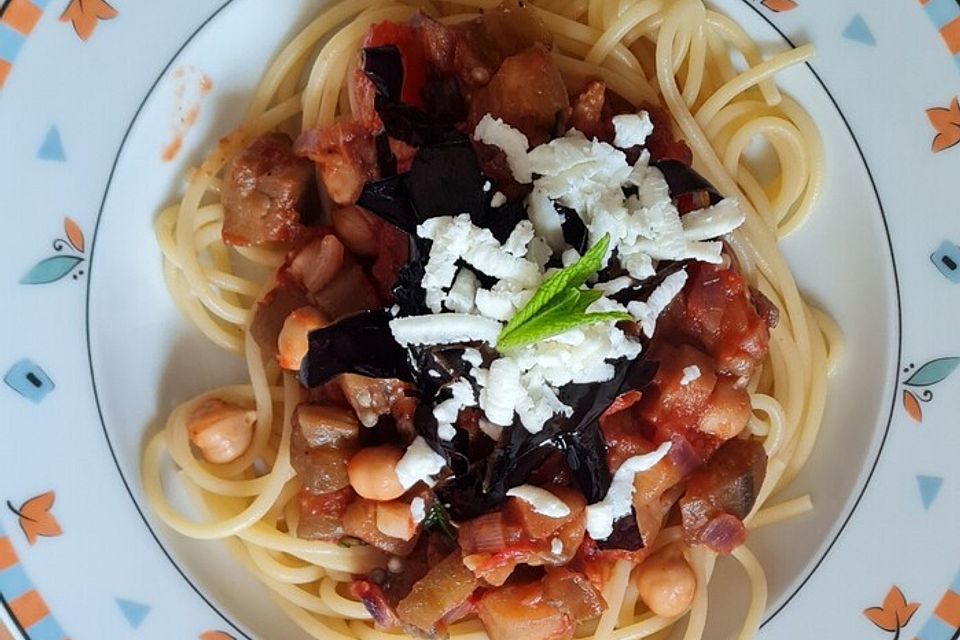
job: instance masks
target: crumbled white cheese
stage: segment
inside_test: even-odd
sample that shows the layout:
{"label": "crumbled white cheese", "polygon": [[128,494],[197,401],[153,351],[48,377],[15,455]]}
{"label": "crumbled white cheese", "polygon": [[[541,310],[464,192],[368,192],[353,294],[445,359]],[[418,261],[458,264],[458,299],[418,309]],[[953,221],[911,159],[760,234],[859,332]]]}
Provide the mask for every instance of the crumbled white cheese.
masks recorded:
{"label": "crumbled white cheese", "polygon": [[514,304],[514,295],[509,292],[501,291],[495,291],[484,289],[480,289],[476,291],[475,302],[475,307],[480,314],[488,318],[501,321],[507,321],[515,315],[517,308]]}
{"label": "crumbled white cheese", "polygon": [[577,250],[573,248],[569,248],[561,254],[561,261],[564,268],[570,267],[574,264],[579,260],[581,256]]}
{"label": "crumbled white cheese", "polygon": [[491,233],[490,238],[491,242],[480,242],[475,244],[462,254],[463,260],[485,274],[498,279],[512,280],[525,287],[536,287],[541,279],[540,269],[533,263],[523,258],[517,257],[509,253],[493,238]]}
{"label": "crumbled white cheese", "polygon": [[529,147],[529,141],[523,133],[507,124],[498,118],[493,118],[490,114],[486,114],[476,126],[473,136],[474,140],[500,148],[504,153],[515,180],[522,184],[531,183],[532,176],[527,151]]}
{"label": "crumbled white cheese", "polygon": [[469,216],[460,216],[454,217],[444,216],[429,219],[417,227],[417,235],[433,242],[421,284],[426,293],[427,304],[434,313],[441,312],[445,289],[450,287],[457,273],[457,263],[461,255],[475,243],[481,231],[471,223]]}
{"label": "crumbled white cheese", "polygon": [[543,176],[535,181],[535,188],[561,204],[574,209],[587,221],[592,217],[590,213],[601,201],[607,199],[613,202],[612,194],[622,202],[623,197],[621,186],[630,175],[631,167],[627,164],[625,154],[607,143],[588,139],[573,128],[567,135],[535,148],[528,155],[533,172]]}
{"label": "crumbled white cheese", "polygon": [[532,223],[538,237],[542,238],[549,246],[552,251],[561,251],[565,244],[562,226],[563,221],[548,193],[535,185],[525,203],[529,219]]}
{"label": "crumbled white cheese", "polygon": [[507,196],[498,190],[492,197],[491,202],[491,207],[496,208],[502,207],[507,201]]}
{"label": "crumbled white cheese", "polygon": [[509,497],[515,497],[529,504],[534,512],[552,518],[561,518],[569,516],[571,511],[568,505],[562,500],[552,493],[543,488],[528,484],[524,484],[510,489],[505,493]]}
{"label": "crumbled white cheese", "polygon": [[[419,236],[433,241],[422,284],[432,316],[398,319],[390,326],[401,345],[485,341],[494,347],[503,322],[509,321],[553,271],[545,268],[557,256],[564,267],[573,264],[581,255],[567,244],[563,232],[564,215],[578,215],[586,227],[590,245],[609,233],[611,241],[603,266],[614,256],[627,274],[593,287],[603,294],[587,311],[628,311],[651,337],[659,315],[683,287],[687,277],[683,270],[667,277],[645,301],[632,301],[628,308],[608,298],[656,274],[657,261],[695,259],[718,263],[723,243],[711,240],[730,232],[743,222],[743,214],[733,199],[681,217],[670,196],[669,187],[661,171],[652,165],[646,148],[631,167],[622,149],[642,145],[654,128],[647,113],[614,117],[615,145],[588,138],[576,130],[528,151],[529,141],[522,133],[488,114],[478,124],[473,138],[502,149],[517,181],[534,183],[526,202],[528,220],[520,221],[502,245],[489,230],[476,227],[466,213],[431,218],[418,227]],[[638,357],[642,344],[609,322],[579,327],[516,350],[484,367],[480,353],[464,354],[480,392],[473,401],[485,412],[480,427],[493,438],[516,421],[535,434],[555,415],[570,416],[573,410],[559,400],[558,391],[569,383],[602,383],[614,377],[614,360]],[[453,438],[456,415],[466,404],[453,397],[437,405],[440,438]],[[477,273],[495,279],[493,286],[480,288]],[[503,205],[506,198],[498,191],[492,198],[493,206]],[[636,195],[624,196],[624,186],[636,186]],[[559,213],[558,206],[573,209],[573,213]]]}
{"label": "crumbled white cheese", "polygon": [[498,359],[491,363],[484,386],[480,394],[480,406],[489,421],[500,426],[508,426],[512,424],[515,408],[522,395],[522,390],[520,386],[520,370],[515,360],[508,357]]}
{"label": "crumbled white cheese", "polygon": [[614,116],[612,120],[615,132],[614,146],[622,149],[626,149],[644,144],[648,136],[653,132],[654,128],[647,111],[642,111],[638,114],[625,114]]}
{"label": "crumbled white cheese", "polygon": [[535,236],[528,245],[526,256],[527,259],[535,264],[543,271],[552,256],[553,250],[544,238],[539,236]]}
{"label": "crumbled white cheese", "polygon": [[459,379],[445,386],[452,393],[451,397],[439,403],[434,407],[433,414],[438,424],[438,436],[445,441],[452,441],[456,434],[456,430],[453,425],[458,418],[461,410],[467,407],[476,406],[476,397],[472,386],[467,380]]}
{"label": "crumbled white cheese", "polygon": [[652,337],[656,326],[656,320],[663,311],[682,289],[686,282],[688,276],[684,269],[668,275],[651,294],[646,301],[631,301],[627,307],[628,311],[641,325],[644,332],[648,337]]}
{"label": "crumbled white cheese", "polygon": [[391,556],[387,563],[387,568],[390,573],[397,574],[404,572],[404,564],[403,559],[396,556]]}
{"label": "crumbled white cheese", "polygon": [[489,230],[475,226],[467,213],[454,216],[440,216],[428,219],[417,227],[418,236],[433,241],[421,285],[426,293],[427,304],[435,314],[441,311],[447,288],[451,286],[457,273],[457,263],[461,260],[474,267],[480,272],[498,279],[504,279],[515,282],[524,287],[536,287],[541,279],[541,272],[537,264],[506,251]]}
{"label": "crumbled white cheese", "polygon": [[701,377],[701,372],[698,366],[694,365],[686,366],[682,371],[682,376],[680,382],[680,386],[686,386]]}
{"label": "crumbled white cheese", "polygon": [[631,287],[634,283],[634,279],[629,276],[619,276],[608,281],[596,283],[592,287],[594,290],[601,291],[604,295],[609,296],[613,295]]}
{"label": "crumbled white cheese", "polygon": [[553,538],[551,541],[551,553],[554,555],[558,555],[562,554],[564,549],[562,541],[558,538]]}
{"label": "crumbled white cheese", "polygon": [[475,310],[475,300],[476,292],[479,286],[479,282],[472,270],[465,268],[461,268],[458,272],[454,281],[447,294],[443,304],[448,310],[459,313],[473,313]]}
{"label": "crumbled white cheese", "polygon": [[478,425],[481,431],[494,441],[499,441],[501,434],[502,436],[503,427],[494,424],[483,418],[478,419]]}
{"label": "crumbled white cheese", "polygon": [[450,344],[464,342],[483,341],[494,345],[502,325],[494,320],[477,315],[458,313],[440,313],[432,315],[403,317],[392,320],[389,324],[395,340],[402,346]]}
{"label": "crumbled white cheese", "polygon": [[529,220],[523,220],[518,223],[509,236],[503,246],[504,250],[508,253],[516,257],[523,257],[527,252],[527,248],[531,240],[535,237],[535,233],[533,225]]}
{"label": "crumbled white cheese", "polygon": [[410,504],[410,508],[411,518],[415,525],[419,524],[424,521],[426,517],[425,502],[423,498],[418,496],[418,497],[413,498]]}
{"label": "crumbled white cheese", "polygon": [[[535,372],[547,384],[557,389],[572,382],[584,383],[603,382],[612,378],[614,371],[611,361],[621,358],[636,358],[642,349],[639,342],[623,333],[614,323],[598,323],[580,327],[524,347],[512,353],[511,357],[516,360],[522,372]],[[602,298],[588,308],[590,312],[625,311],[624,307],[614,301]],[[540,380],[531,377],[531,384],[536,387]]]}
{"label": "crumbled white cheese", "polygon": [[479,350],[472,348],[465,348],[462,355],[462,359],[475,367],[480,367],[483,363],[483,357]]}
{"label": "crumbled white cheese", "polygon": [[716,204],[701,210],[689,212],[682,217],[682,222],[685,237],[687,241],[700,241],[719,237],[736,229],[745,221],[745,216],[736,199],[728,198],[722,200]]}
{"label": "crumbled white cheese", "polygon": [[629,514],[632,507],[632,498],[634,491],[634,481],[636,474],[650,469],[666,456],[671,446],[671,442],[666,442],[650,453],[632,457],[623,462],[616,472],[606,495],[600,502],[586,506],[586,529],[593,540],[605,540],[612,534],[614,522]]}
{"label": "crumbled white cheese", "polygon": [[395,470],[401,486],[405,489],[409,489],[418,482],[422,481],[432,485],[434,481],[433,477],[440,473],[446,463],[444,459],[429,446],[422,436],[417,436],[397,463]]}
{"label": "crumbled white cheese", "polygon": [[452,423],[446,423],[438,422],[437,434],[440,439],[446,442],[452,441],[456,436],[456,429]]}
{"label": "crumbled white cheese", "polygon": [[559,414],[569,418],[573,414],[573,409],[561,401],[551,387],[544,381],[541,370],[536,369],[524,372],[521,377],[521,385],[525,393],[517,403],[516,412],[524,428],[531,433],[537,433],[541,431],[545,423],[555,415]]}

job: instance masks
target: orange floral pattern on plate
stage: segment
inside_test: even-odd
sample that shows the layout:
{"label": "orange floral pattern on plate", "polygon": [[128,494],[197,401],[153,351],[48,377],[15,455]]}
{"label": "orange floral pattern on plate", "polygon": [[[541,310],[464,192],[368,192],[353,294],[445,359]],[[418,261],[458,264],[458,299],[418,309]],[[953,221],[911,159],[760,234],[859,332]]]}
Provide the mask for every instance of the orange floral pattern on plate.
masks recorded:
{"label": "orange floral pattern on plate", "polygon": [[902,629],[907,626],[919,607],[919,603],[913,602],[909,604],[900,588],[895,585],[888,591],[881,607],[870,607],[863,610],[864,616],[880,629],[894,634],[894,640],[898,640]]}

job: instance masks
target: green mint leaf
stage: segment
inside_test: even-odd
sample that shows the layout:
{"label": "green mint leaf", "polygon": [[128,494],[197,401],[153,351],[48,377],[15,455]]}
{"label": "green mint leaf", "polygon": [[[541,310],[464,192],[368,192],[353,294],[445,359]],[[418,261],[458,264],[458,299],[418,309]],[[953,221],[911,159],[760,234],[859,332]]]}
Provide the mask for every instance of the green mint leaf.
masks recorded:
{"label": "green mint leaf", "polygon": [[587,308],[602,297],[604,292],[592,290],[578,290],[578,299],[576,303],[573,307],[573,312],[578,313],[585,313]]}
{"label": "green mint leaf", "polygon": [[633,319],[628,313],[615,311],[613,312],[585,313],[581,312],[567,313],[555,312],[539,316],[498,340],[497,349],[503,352],[514,350],[566,332],[572,329],[597,323],[608,322],[628,321]]}
{"label": "green mint leaf", "polygon": [[515,314],[503,329],[500,335],[504,337],[555,303],[558,296],[563,296],[567,290],[580,288],[591,276],[597,273],[600,269],[610,243],[610,235],[606,234],[574,264],[553,274],[544,281],[527,304]]}
{"label": "green mint leaf", "polygon": [[438,530],[451,539],[456,539],[456,533],[453,526],[450,521],[447,511],[439,501],[435,501],[429,509],[424,521],[424,528],[429,531]]}

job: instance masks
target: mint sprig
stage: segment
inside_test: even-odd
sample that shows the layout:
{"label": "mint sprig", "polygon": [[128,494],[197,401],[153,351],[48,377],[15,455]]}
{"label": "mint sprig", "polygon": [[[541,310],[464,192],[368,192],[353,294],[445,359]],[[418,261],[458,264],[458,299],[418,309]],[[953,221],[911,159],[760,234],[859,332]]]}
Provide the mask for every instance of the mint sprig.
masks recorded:
{"label": "mint sprig", "polygon": [[527,304],[515,314],[499,334],[496,347],[502,352],[511,351],[582,326],[603,322],[612,322],[631,320],[631,316],[623,312],[607,312],[587,313],[586,309],[602,296],[601,292],[579,288],[600,269],[610,243],[610,237],[607,233],[574,264],[553,274],[544,281]]}

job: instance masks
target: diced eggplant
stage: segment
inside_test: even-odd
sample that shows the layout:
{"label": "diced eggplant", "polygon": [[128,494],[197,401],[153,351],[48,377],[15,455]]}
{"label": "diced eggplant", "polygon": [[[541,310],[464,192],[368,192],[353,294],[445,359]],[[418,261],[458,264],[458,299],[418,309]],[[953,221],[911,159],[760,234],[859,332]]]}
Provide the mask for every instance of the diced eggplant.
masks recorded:
{"label": "diced eggplant", "polygon": [[523,52],[507,58],[488,84],[471,94],[469,122],[472,129],[487,113],[524,132],[532,146],[546,142],[556,135],[558,131],[565,131],[570,108],[567,90],[559,71],[548,50],[543,45],[535,45]]}
{"label": "diced eggplant", "polygon": [[306,232],[306,226],[319,216],[320,205],[313,167],[309,161],[293,154],[291,137],[281,133],[268,133],[255,138],[231,161],[225,172],[222,194],[224,208],[223,239],[227,244],[239,246],[262,245],[272,243],[293,243]]}
{"label": "diced eggplant", "polygon": [[356,496],[352,489],[348,486],[339,490],[317,495],[304,488],[298,493],[299,519],[296,533],[299,538],[313,540],[321,540],[336,542],[345,535],[342,520],[347,508]]}
{"label": "diced eggplant", "polygon": [[767,456],[762,445],[754,440],[733,439],[726,443],[711,457],[706,466],[695,472],[688,478],[686,492],[680,500],[680,508],[685,537],[689,544],[703,543],[718,552],[727,553],[744,541],[745,533],[741,521],[749,514],[755,503],[766,473]]}
{"label": "diced eggplant", "polygon": [[409,595],[399,602],[397,609],[397,616],[405,623],[427,632],[432,631],[445,616],[469,600],[480,583],[472,572],[464,566],[461,553],[456,550],[438,564],[432,567],[425,576],[415,583]]}

